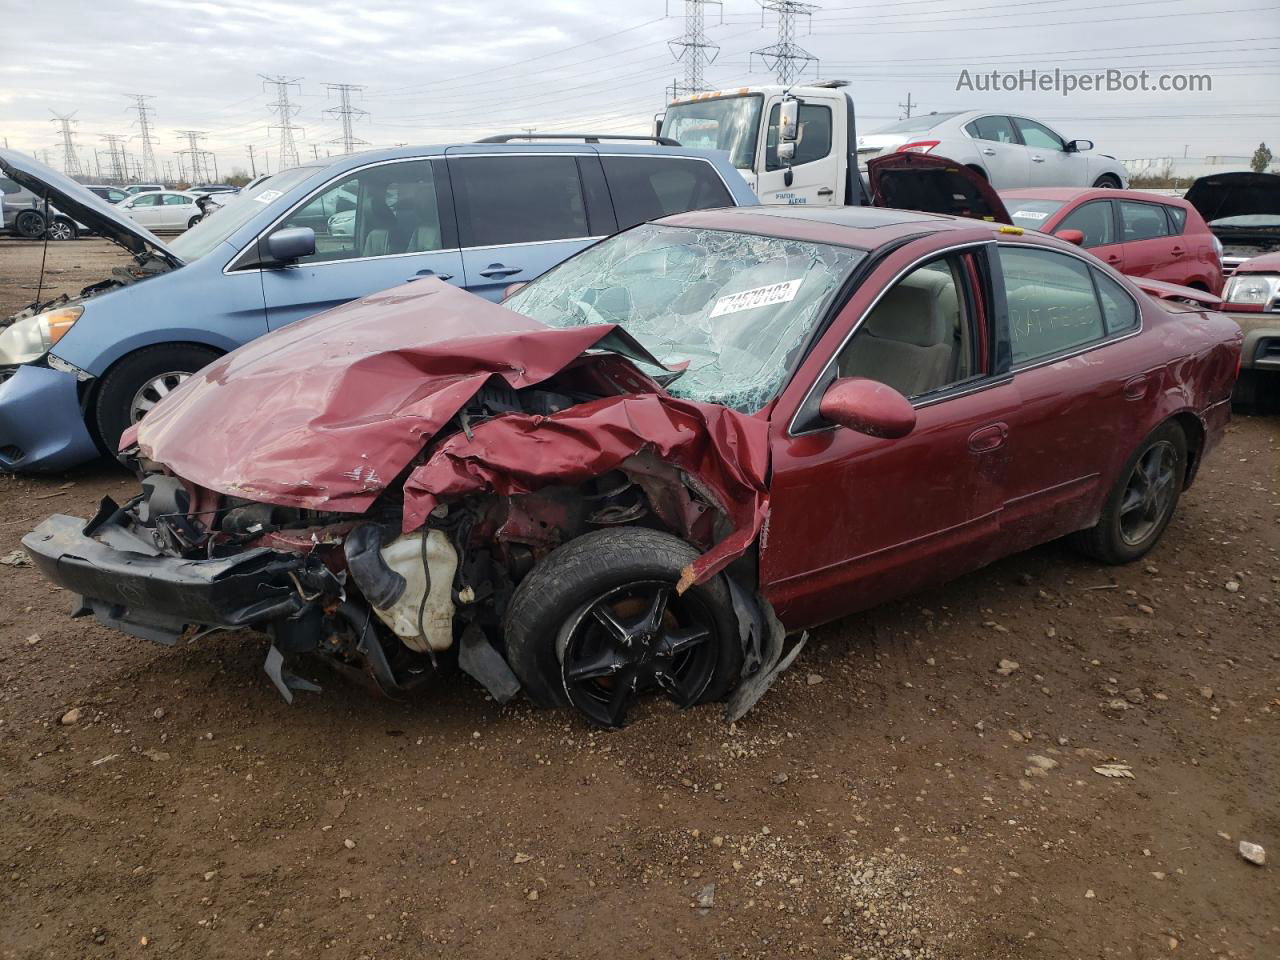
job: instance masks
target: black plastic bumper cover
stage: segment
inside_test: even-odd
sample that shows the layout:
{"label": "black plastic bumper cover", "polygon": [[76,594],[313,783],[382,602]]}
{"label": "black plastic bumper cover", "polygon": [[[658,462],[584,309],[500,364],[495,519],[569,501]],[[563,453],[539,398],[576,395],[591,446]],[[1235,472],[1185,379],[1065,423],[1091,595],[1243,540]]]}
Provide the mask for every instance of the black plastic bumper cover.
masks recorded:
{"label": "black plastic bumper cover", "polygon": [[291,575],[304,570],[306,559],[260,547],[233,557],[200,561],[167,556],[152,556],[119,550],[84,535],[85,520],[65,515],[53,515],[24,537],[23,545],[43,574],[58,585],[83,596],[80,613],[94,612],[102,622],[131,634],[171,644],[188,624],[216,627],[241,627],[296,614],[305,604]]}

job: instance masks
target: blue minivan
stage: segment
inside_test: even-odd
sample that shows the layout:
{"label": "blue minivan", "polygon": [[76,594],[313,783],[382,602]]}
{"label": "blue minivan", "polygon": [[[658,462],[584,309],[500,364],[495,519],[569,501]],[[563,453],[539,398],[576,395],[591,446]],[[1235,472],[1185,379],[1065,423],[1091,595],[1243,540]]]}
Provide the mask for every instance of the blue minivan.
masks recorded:
{"label": "blue minivan", "polygon": [[599,239],[647,220],[694,209],[759,202],[725,154],[666,145],[604,142],[543,144],[498,142],[371,151],[284,170],[241,194],[178,237],[162,241],[77,183],[20,153],[0,149],[0,171],[133,253],[133,262],[73,297],[36,303],[0,327],[0,470],[60,470],[116,449],[121,434],[186,377],[216,357],[273,329],[347,301],[424,277],[436,277],[497,302],[509,285],[533,278]]}

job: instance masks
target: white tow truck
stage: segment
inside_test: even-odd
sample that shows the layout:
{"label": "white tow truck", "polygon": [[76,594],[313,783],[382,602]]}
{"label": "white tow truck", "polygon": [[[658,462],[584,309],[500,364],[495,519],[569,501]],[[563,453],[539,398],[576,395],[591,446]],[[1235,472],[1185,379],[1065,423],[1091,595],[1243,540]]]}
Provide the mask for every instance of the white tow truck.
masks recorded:
{"label": "white tow truck", "polygon": [[867,202],[866,189],[857,165],[855,112],[852,98],[842,89],[848,82],[832,80],[801,86],[762,85],[695,94],[673,101],[661,117],[656,132],[685,146],[728,151],[733,162],[764,204],[861,205]]}

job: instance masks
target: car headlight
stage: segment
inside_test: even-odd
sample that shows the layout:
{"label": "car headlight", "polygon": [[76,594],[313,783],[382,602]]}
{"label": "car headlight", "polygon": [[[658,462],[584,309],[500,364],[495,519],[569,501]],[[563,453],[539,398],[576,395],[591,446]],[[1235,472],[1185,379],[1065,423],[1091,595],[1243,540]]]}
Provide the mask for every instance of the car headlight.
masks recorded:
{"label": "car headlight", "polygon": [[30,362],[44,356],[71,328],[83,313],[82,305],[56,309],[17,321],[0,333],[0,364],[18,364]]}
{"label": "car headlight", "polygon": [[1261,275],[1239,274],[1230,278],[1223,299],[1229,304],[1256,305],[1267,306],[1280,292],[1280,277]]}

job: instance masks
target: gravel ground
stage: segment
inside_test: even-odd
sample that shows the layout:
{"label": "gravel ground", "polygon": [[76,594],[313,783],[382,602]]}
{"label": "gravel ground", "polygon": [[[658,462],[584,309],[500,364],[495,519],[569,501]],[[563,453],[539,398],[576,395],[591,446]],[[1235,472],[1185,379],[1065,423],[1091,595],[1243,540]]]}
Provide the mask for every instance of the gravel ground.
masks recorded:
{"label": "gravel ground", "polygon": [[[826,627],[755,711],[731,728],[713,706],[680,713],[654,702],[624,732],[596,733],[568,714],[496,706],[466,677],[448,676],[408,705],[380,700],[316,666],[324,691],[285,706],[262,673],[263,639],[227,632],[165,649],[66,616],[71,601],[24,565],[0,568],[0,958],[175,956],[185,958],[651,957],[678,958],[1115,958],[1280,956],[1280,628],[1280,419],[1240,417],[1187,496],[1161,545],[1142,564],[1103,569],[1054,544],[1009,559],[943,588]],[[102,496],[128,497],[135,481],[101,462],[56,478],[0,477],[0,559],[48,512],[88,515]],[[0,241],[0,309],[8,312],[32,296],[39,246]],[[50,245],[54,285],[90,282],[117,258],[99,241]],[[1259,868],[1236,852],[1240,839],[1263,844],[1270,860]],[[1127,764],[1131,778],[1094,771]]]}

